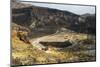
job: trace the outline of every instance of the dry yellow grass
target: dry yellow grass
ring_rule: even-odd
[[[57,61],[62,62],[64,61],[62,60],[73,56],[73,54],[66,52],[67,53],[61,52],[54,50],[50,51],[53,53],[46,53],[45,51],[39,50],[31,45],[29,44],[23,43],[25,42],[20,41],[18,37],[14,37],[13,39],[12,37],[12,49],[13,47],[12,52],[12,56],[14,61],[16,58],[19,58],[19,62],[24,65],[25,64],[38,64],[53,63],[57,63],[59,62]],[[33,62],[29,60],[34,60],[34,62]],[[12,63],[16,64],[18,63],[14,62]],[[32,59],[29,59],[30,58]],[[26,61],[28,62],[25,62]]]
[[[55,48],[51,47],[52,49],[51,48],[50,52],[46,52],[42,50],[40,50],[30,44],[28,44],[22,41],[16,36],[14,36],[16,35],[12,36],[12,56],[13,60],[12,58],[13,62],[11,63],[16,64],[26,65],[37,64],[41,64],[54,63],[69,62],[77,61],[80,57],[81,56],[76,55],[75,52],[71,51],[66,51],[68,50],[63,51],[59,51]],[[73,34],[75,33],[69,34],[70,33],[66,34],[65,34],[61,36],[60,35],[56,35],[55,37],[59,36],[57,37],[63,37],[63,38],[67,36],[68,39],[75,40],[79,40],[79,41],[87,39],[87,35],[85,34]],[[84,54],[82,55],[81,53],[82,57]]]

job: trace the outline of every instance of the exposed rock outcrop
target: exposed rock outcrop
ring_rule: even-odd
[[[32,5],[28,4],[26,4],[20,3],[16,1],[12,1],[11,3],[12,7],[11,6],[12,10],[12,21],[16,23],[17,24],[24,26],[26,26],[26,27],[30,25],[31,23],[32,18],[31,13],[32,9]]]
[[[35,32],[33,33],[45,33],[49,34],[48,33],[52,34],[53,33],[57,33],[63,31],[60,29],[65,28],[63,29],[68,29],[78,32],[87,33],[91,33],[95,34],[96,28],[96,21],[95,14],[93,15],[89,14],[88,16],[88,14],[84,15],[77,15],[73,13],[66,11],[64,11],[56,9],[47,8],[43,7],[39,7],[27,4],[16,2],[12,2],[12,21],[20,25],[28,27],[30,29],[32,29],[30,30]],[[67,32],[67,30],[64,31]]]

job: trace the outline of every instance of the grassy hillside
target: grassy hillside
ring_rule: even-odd
[[[56,38],[54,37],[59,38],[57,37],[62,38],[66,38],[66,36],[68,40],[69,39],[73,41],[79,42],[79,40],[81,44],[82,42],[82,45],[77,45],[73,47],[69,48],[66,48],[61,50],[54,47],[49,47],[51,48],[46,51],[42,50],[40,50],[34,46],[32,46],[32,44],[25,43],[25,42],[20,40],[19,37],[16,36],[18,35],[12,36],[12,63],[15,65],[25,65],[38,64],[42,64],[55,63],[68,62],[72,62],[87,61],[93,61],[95,60],[95,56],[93,53],[92,55],[88,53],[90,52],[84,52],[89,50],[86,49],[88,49],[87,46],[88,44],[89,45],[91,46],[92,43],[94,46],[95,42],[95,41],[91,39],[87,40],[87,35],[85,34],[79,34],[71,33],[73,34],[69,33],[64,34],[66,33],[62,34],[60,34],[52,36],[52,37]],[[14,33],[16,32],[11,32]],[[50,35],[49,37],[51,37]],[[87,45],[85,44],[87,43]]]

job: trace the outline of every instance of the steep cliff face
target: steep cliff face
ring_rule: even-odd
[[[20,3],[15,0],[11,2],[12,8],[11,6],[12,10],[12,22],[16,22],[14,23],[24,26],[29,26],[31,23],[31,17],[32,5]]]
[[[63,29],[61,28],[68,29],[66,28],[71,29],[71,26],[75,26],[74,27],[76,26],[75,22],[78,22],[79,15],[77,15],[73,13],[67,11],[63,11],[55,9],[46,8],[42,7],[39,7],[33,6],[32,15],[32,23],[29,27],[33,30],[35,31],[35,30],[39,32],[51,33],[49,32],[54,33],[58,31],[59,32]]]
[[[28,8],[17,9],[13,9],[12,12],[13,13],[12,16],[12,21],[20,25],[25,26],[29,26],[31,23],[31,7],[26,7]]]
[[[89,33],[95,33],[96,26],[95,28],[96,22],[95,15],[88,15],[90,16],[84,15],[77,15],[73,13],[66,11],[64,11],[56,9],[47,8],[34,6],[32,4],[31,6],[26,4],[23,5],[22,3],[16,5],[20,5],[16,8],[13,7],[12,10],[12,21],[16,23],[17,24],[27,27],[32,31],[34,31],[35,34],[35,32],[38,33],[53,33],[65,31],[66,33],[68,28],[69,29],[76,32]],[[20,6],[25,6],[21,8]]]
[[[69,23],[69,24],[73,22],[77,21],[77,19],[79,16],[75,14],[71,13],[67,11],[63,11],[55,9],[46,8],[40,7],[33,7],[33,19],[35,19],[40,22],[36,23],[41,26],[44,25],[45,26],[49,26],[47,27],[51,26],[55,26],[56,24],[56,26],[61,25],[59,26],[67,27],[66,25]],[[40,24],[37,23],[41,22],[40,23]],[[64,26],[64,25],[65,25],[66,26]]]
[[[96,25],[96,21],[95,14],[93,15],[89,14],[88,17],[86,13],[86,15],[77,15],[73,13],[67,11],[63,11],[55,9],[46,8],[42,7],[39,7],[33,6],[32,15],[32,24],[28,27],[32,28],[32,30],[46,31],[47,33],[47,31],[50,32],[48,31],[55,32],[59,31],[59,32],[63,30],[61,29],[66,29],[64,30],[65,32],[67,28],[68,29],[72,30],[76,32],[89,33],[95,33]]]

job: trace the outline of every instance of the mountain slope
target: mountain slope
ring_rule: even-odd
[[[13,8],[12,12],[13,18],[12,16],[13,22],[14,22],[20,25],[27,27],[32,31],[40,33],[49,33],[47,34],[51,33],[50,34],[62,31],[62,28],[64,28],[66,32],[67,30],[65,29],[69,29],[76,32],[89,33],[95,33],[96,20],[95,15],[96,14],[87,16],[87,14],[81,15],[77,15],[68,11],[63,11],[61,10],[48,8],[42,7],[31,5],[32,6],[25,4],[28,6],[24,7],[15,9]]]

